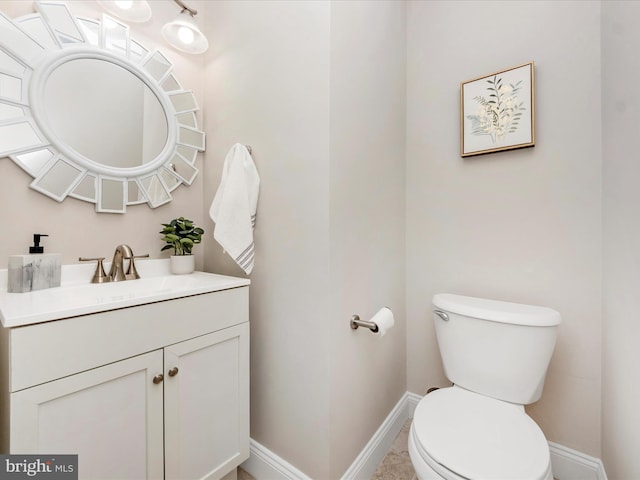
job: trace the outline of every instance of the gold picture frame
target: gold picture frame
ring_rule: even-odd
[[[465,157],[515,149],[531,147],[535,146],[534,105],[534,61],[462,82],[460,88],[460,100],[461,156]]]

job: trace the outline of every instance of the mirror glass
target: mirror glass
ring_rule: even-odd
[[[129,26],[105,15],[99,20],[73,16],[65,3],[51,0],[40,0],[34,4],[38,12],[13,20],[0,11],[0,157],[7,156],[34,178],[30,187],[60,202],[68,196],[95,204],[97,212],[124,213],[127,206],[145,203],[153,209],[172,200],[171,193],[182,185],[190,185],[199,171],[195,165],[197,154],[205,149],[205,133],[199,130],[195,113],[198,109],[195,96],[176,79],[171,61],[161,51],[148,49],[130,37]]]
[[[118,168],[136,167],[154,160],[162,151],[167,141],[167,119],[158,98],[142,80],[126,69],[107,61],[88,58],[82,58],[64,63],[51,72],[45,85],[44,94],[44,112],[54,133],[72,150],[96,163]],[[95,142],[96,138],[118,138],[117,142]]]

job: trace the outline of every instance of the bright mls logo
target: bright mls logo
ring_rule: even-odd
[[[40,479],[45,478],[49,480],[78,480],[78,455],[0,455],[0,480]]]

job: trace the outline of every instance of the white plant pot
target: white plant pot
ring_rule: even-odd
[[[172,274],[180,275],[193,273],[195,269],[195,255],[172,255],[170,258],[170,270]]]

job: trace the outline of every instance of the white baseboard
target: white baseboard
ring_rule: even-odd
[[[250,439],[250,455],[249,459],[242,463],[241,467],[250,474],[257,480],[312,480],[311,478],[279,456],[252,439]]]
[[[341,480],[346,480],[371,478],[380,463],[388,452],[407,419],[412,417],[416,406],[421,397],[406,391],[405,393],[389,414],[370,440],[341,478]]]
[[[347,480],[370,478],[390,448],[407,419],[412,418],[415,409],[422,396],[407,391],[395,406],[375,433],[340,479]],[[608,480],[601,460],[549,441],[552,466],[555,480]],[[252,439],[250,443],[250,458],[240,466],[258,480],[312,480],[307,475],[271,451]]]
[[[412,417],[414,410],[421,397],[407,391],[395,406],[367,444],[342,477],[341,480],[349,480],[359,478],[370,478],[390,448],[407,419]],[[251,438],[250,443],[250,458],[240,466],[258,480],[311,480],[311,478],[279,456]]]
[[[602,461],[599,459],[571,449],[567,447],[551,442],[549,442],[552,466],[554,477],[559,480],[607,480],[607,478]]]

